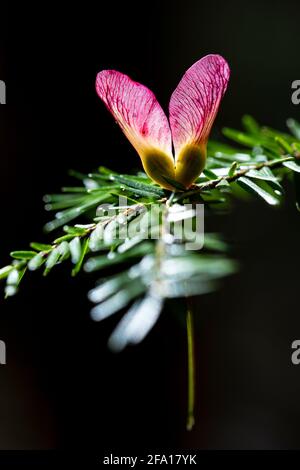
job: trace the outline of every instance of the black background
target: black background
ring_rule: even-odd
[[[138,450],[152,447],[258,449],[300,448],[299,421],[300,368],[291,364],[291,341],[300,338],[299,293],[299,246],[300,218],[293,205],[293,189],[288,187],[285,206],[275,211],[260,202],[237,204],[233,214],[217,220],[208,217],[207,227],[222,230],[234,244],[234,252],[242,265],[241,273],[225,282],[222,291],[197,300],[197,425],[191,433],[185,432],[186,382],[186,355],[185,332],[178,318],[179,304],[168,306],[155,328],[143,344],[116,356],[107,350],[106,340],[117,318],[96,325],[90,318],[86,293],[96,279],[85,275],[71,280],[66,267],[59,268],[44,280],[37,273],[26,277],[18,297],[0,303],[0,338],[6,341],[8,365],[0,367],[0,449],[91,448],[103,451],[121,447]],[[152,88],[165,109],[171,93],[187,67],[207,53],[220,53],[228,60],[232,71],[231,81],[214,128],[217,136],[222,125],[239,126],[241,116],[246,112],[254,115],[260,122],[283,129],[287,117],[299,117],[299,108],[291,103],[291,82],[299,78],[299,25],[300,5],[295,1],[210,2],[177,0],[172,2],[136,2],[81,5],[65,7],[48,4],[42,8],[27,5],[9,8],[1,20],[0,77],[7,84],[7,105],[0,108],[0,205],[1,211],[0,252],[1,265],[7,264],[9,250],[27,248],[29,241],[44,241],[42,227],[50,215],[43,212],[42,196],[72,182],[66,172],[71,167],[84,172],[103,164],[119,171],[129,171],[140,167],[139,159],[96,96],[94,85],[96,73],[105,68],[115,68]]]

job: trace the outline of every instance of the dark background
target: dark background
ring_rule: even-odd
[[[258,202],[237,204],[233,214],[217,220],[208,217],[207,226],[223,231],[234,244],[234,252],[242,265],[241,273],[225,282],[221,291],[197,300],[197,424],[191,433],[185,432],[186,382],[186,355],[185,332],[177,316],[175,305],[170,305],[143,344],[116,356],[107,350],[106,340],[117,318],[96,325],[90,318],[86,293],[96,279],[84,275],[72,280],[65,266],[44,279],[38,273],[27,276],[17,297],[0,303],[0,338],[7,343],[7,366],[0,366],[0,449],[89,448],[103,452],[122,447],[138,451],[152,448],[265,449],[300,448],[299,422],[300,418],[300,366],[292,366],[290,358],[292,340],[300,338],[299,291],[299,247],[300,217],[294,208],[292,188],[287,187],[286,203],[280,210],[274,210]],[[120,171],[129,171],[140,166],[138,158],[97,97],[94,88],[95,73],[105,68],[116,68],[152,88],[165,109],[171,93],[188,66],[208,53],[221,53],[228,61],[232,70],[230,85],[214,128],[215,136],[223,125],[238,127],[242,114],[252,113],[261,122],[284,130],[286,117],[300,117],[300,108],[291,104],[291,82],[299,78],[299,26],[300,4],[295,1],[210,2],[178,0],[162,2],[136,2],[81,5],[64,8],[49,3],[41,9],[27,5],[9,8],[1,20],[0,77],[7,84],[7,106],[0,106],[0,202],[1,212],[0,255],[1,265],[7,264],[9,250],[27,248],[29,242],[46,240],[41,228],[49,217],[43,210],[42,196],[72,182],[66,173],[70,167],[86,172],[102,163]]]

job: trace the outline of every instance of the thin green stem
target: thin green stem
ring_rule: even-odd
[[[186,316],[187,336],[187,343],[188,375],[188,393],[187,416],[187,430],[192,430],[195,423],[194,411],[195,405],[195,372],[194,349],[194,333],[193,316],[192,312],[190,308],[188,308]]]
[[[166,202],[167,209],[168,208],[172,205],[172,204],[174,197],[177,194],[175,193],[177,192],[173,191],[170,196]]]

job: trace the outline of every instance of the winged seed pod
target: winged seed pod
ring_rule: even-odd
[[[172,190],[175,186],[172,181],[179,183],[184,188],[189,188],[205,167],[207,143],[210,131],[218,110],[220,102],[226,90],[230,74],[230,70],[226,60],[219,55],[210,54],[199,60],[187,70],[171,97],[169,105],[169,120],[153,94],[148,88],[132,80],[128,76],[113,70],[104,70],[97,75],[96,84],[96,89],[99,96],[103,101],[128,139],[139,154],[145,171],[150,178],[164,188]],[[174,156],[171,149],[174,148]]]

